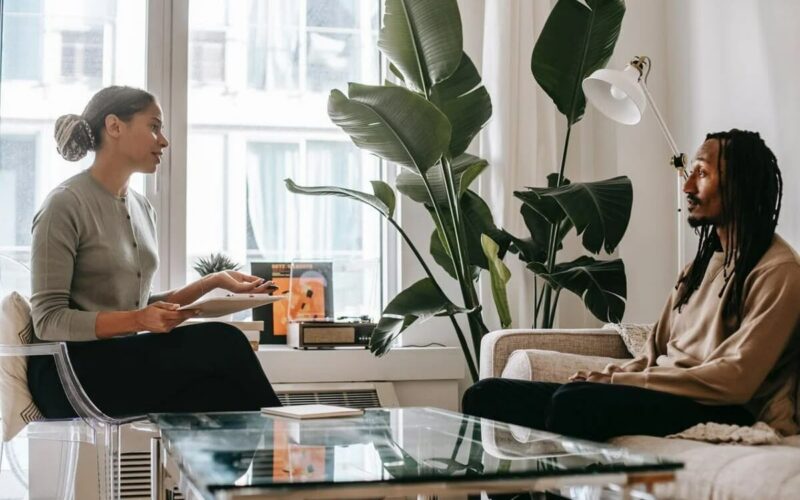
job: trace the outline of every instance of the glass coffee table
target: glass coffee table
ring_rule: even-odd
[[[623,490],[672,481],[680,462],[632,453],[627,450],[431,408],[369,409],[360,417],[313,420],[295,420],[252,413],[151,414],[160,434],[152,442],[154,495],[164,499],[165,482],[176,484],[186,497],[206,499],[297,498],[360,498],[450,495],[486,492],[541,491],[568,486],[617,485]]]

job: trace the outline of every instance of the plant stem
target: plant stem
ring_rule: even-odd
[[[549,275],[554,271],[558,240],[558,224],[552,223],[548,241],[548,254],[547,271]],[[544,323],[543,328],[552,328],[551,320],[554,316],[551,301],[552,288],[545,282],[544,299]],[[559,188],[562,184],[564,177],[564,173],[572,126],[568,118],[568,123],[565,141],[559,173],[557,179],[555,189]]]
[[[538,290],[538,279],[536,274],[534,272],[534,316],[533,321],[532,328],[537,328],[537,322],[539,313]]]
[[[456,251],[451,240],[440,209],[434,197],[430,183],[425,175],[421,173],[421,177],[425,186],[430,200],[433,206],[435,214],[444,237],[444,243],[449,254],[456,274],[456,278],[459,284],[466,309],[474,309],[477,303],[477,295],[474,290],[470,288],[471,283],[471,279],[465,275],[464,269],[456,259]],[[474,337],[476,333],[471,323],[470,327],[472,336]],[[467,313],[470,316],[474,313]]]
[[[446,153],[442,158],[442,167],[450,204],[453,208],[454,228],[456,242],[463,268],[462,274],[465,278],[468,295],[464,302],[470,304],[471,309],[481,304],[470,273],[469,249],[466,245],[467,238],[460,203],[460,195],[456,190],[452,169],[451,158]],[[480,360],[480,346],[482,338],[489,331],[483,321],[482,310],[477,310],[467,314],[470,321],[470,329],[473,340],[473,345],[476,358]]]
[[[446,154],[441,157],[441,165],[446,189],[451,210],[450,210],[454,231],[455,244],[462,269],[462,273],[465,277],[469,277],[469,262],[466,249],[464,245],[466,241],[466,236],[462,222],[460,202],[458,195],[455,191],[455,185],[452,173],[452,167],[449,156]]]
[[[393,218],[386,219],[394,226],[420,263],[428,277],[443,297],[447,297],[433,276],[432,272],[415,246],[405,232]],[[478,379],[478,371],[469,349],[465,336],[452,313],[449,316],[455,330],[472,378],[475,383]]]
[[[549,320],[550,328],[554,324],[555,316],[557,310],[557,306],[561,290],[563,290],[560,288],[556,290],[554,299],[553,301],[551,315]]]

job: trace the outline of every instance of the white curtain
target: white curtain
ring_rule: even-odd
[[[522,238],[530,235],[519,212],[520,203],[513,195],[513,191],[546,184],[546,176],[559,169],[566,126],[565,119],[531,75],[530,60],[535,42],[555,2],[540,0],[485,1],[480,30],[474,29],[474,12],[466,12],[462,1],[462,16],[465,20],[465,51],[479,52],[481,73],[493,101],[493,117],[480,137],[480,153],[491,165],[480,179],[481,194],[492,209],[497,224]],[[601,255],[597,258],[623,257],[626,267],[629,285],[626,321],[653,321],[674,281],[675,215],[674,209],[675,183],[673,174],[666,162],[669,153],[653,118],[647,116],[637,128],[616,125],[587,106],[585,116],[572,130],[566,173],[573,181],[590,181],[628,174],[634,185],[634,205],[630,224],[617,256]],[[629,57],[643,52],[664,61],[665,30],[664,3],[629,2],[622,33],[609,66],[622,68]],[[504,260],[512,272],[508,293],[514,327],[529,327],[533,321],[533,276],[513,254]],[[601,324],[586,309],[579,297],[564,292],[560,298],[556,323],[563,327],[587,327]],[[499,327],[490,288],[486,279],[480,293],[490,329]],[[559,260],[568,260],[586,253],[571,234],[565,241],[565,250],[559,253]],[[666,102],[664,83],[667,78],[664,72],[651,80],[651,89],[656,99]],[[477,35],[481,40],[478,51],[473,40]]]
[[[530,71],[530,59],[535,40],[550,12],[551,4],[546,1],[512,0],[497,1],[488,0],[484,7],[481,71],[484,83],[492,98],[494,116],[480,136],[480,156],[488,160],[490,166],[480,178],[480,192],[492,210],[497,225],[520,237],[529,235],[519,211],[520,203],[513,195],[513,190],[522,190],[526,186],[546,185],[546,175],[557,168],[561,138],[557,128],[558,120],[563,118],[558,114],[549,98],[537,85]],[[515,255],[510,255],[504,260],[513,273],[508,288],[510,305],[514,327],[526,327],[532,325],[534,296],[532,275]],[[481,290],[482,303],[486,311],[485,318],[490,329],[500,328],[488,280],[484,280]]]

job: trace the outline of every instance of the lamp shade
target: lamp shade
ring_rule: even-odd
[[[640,72],[634,67],[629,65],[624,71],[605,69],[599,69],[594,72],[582,82],[582,87],[587,100],[606,116],[617,122],[629,125],[638,124],[646,108],[647,99],[639,83]]]

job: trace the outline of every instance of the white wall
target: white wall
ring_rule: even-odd
[[[800,70],[797,63],[800,52],[800,35],[797,30],[800,20],[800,3],[793,0],[706,0],[702,1],[676,0],[665,3],[669,73],[668,82],[671,121],[681,125],[674,130],[678,142],[697,148],[707,132],[740,128],[758,131],[776,155],[784,180],[784,198],[778,230],[796,249],[800,247],[800,141],[800,123]],[[688,244],[687,255],[694,255],[694,242],[693,238]]]

